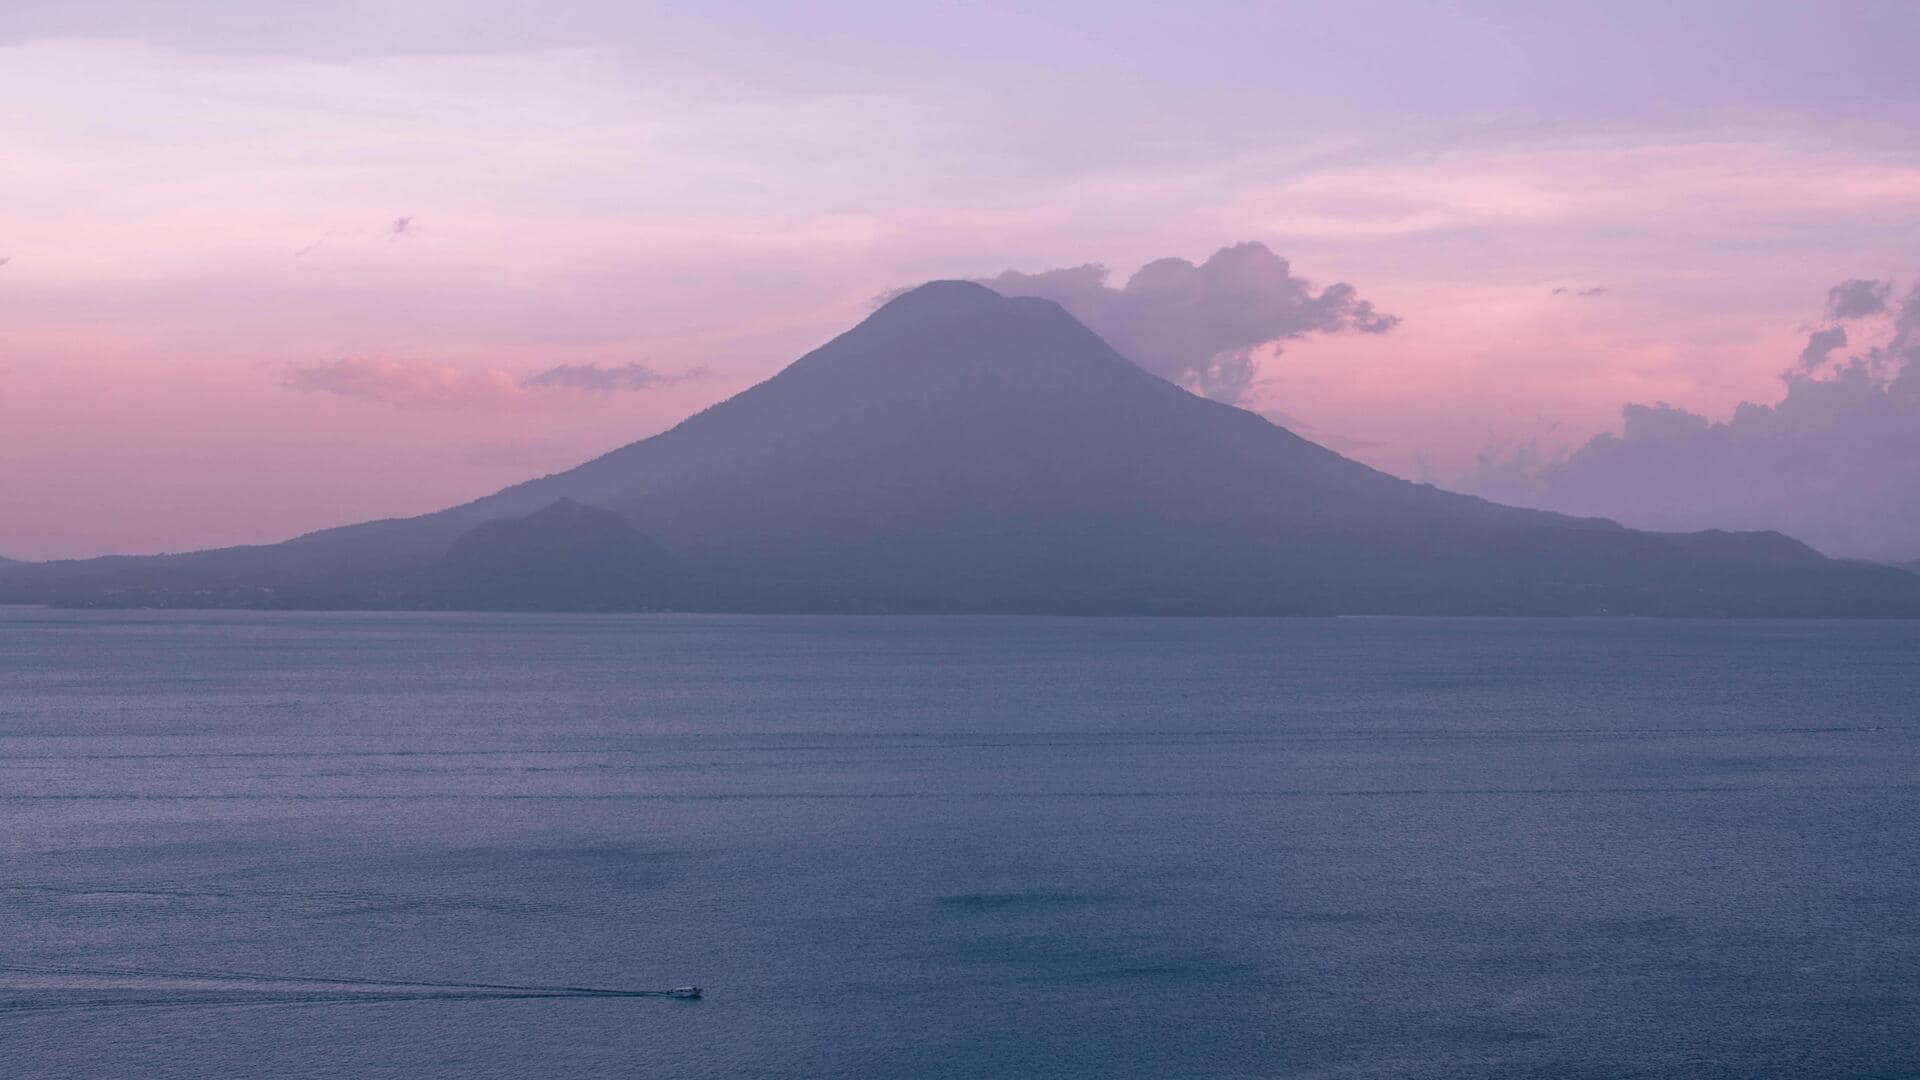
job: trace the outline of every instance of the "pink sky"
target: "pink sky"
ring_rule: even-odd
[[[0,555],[41,558],[269,541],[337,523],[433,510],[643,437],[769,374],[865,315],[877,293],[916,281],[1103,262],[1121,279],[1145,262],[1257,239],[1321,286],[1343,280],[1402,321],[1391,333],[1298,339],[1264,362],[1255,407],[1301,421],[1304,432],[1385,469],[1446,484],[1493,443],[1534,437],[1565,446],[1617,425],[1622,403],[1663,400],[1718,418],[1742,400],[1772,401],[1831,284],[1849,276],[1911,280],[1920,252],[1920,162],[1913,98],[1874,50],[1909,25],[1866,6],[1825,26],[1843,54],[1808,56],[1792,9],[1680,21],[1647,13],[1644,31],[1540,21],[1521,6],[1469,23],[1420,5],[1378,5],[1363,36],[1348,5],[1279,16],[1223,9],[1210,36],[1124,7],[1044,19],[993,8],[914,19],[848,7],[801,28],[823,44],[803,61],[779,12],[730,6],[699,17],[610,5],[563,5],[545,32],[500,33],[487,4],[463,29],[432,4],[304,31],[134,17],[135,4],[26,5],[0,28],[0,386]],[[608,390],[521,382],[561,364],[654,373]]]

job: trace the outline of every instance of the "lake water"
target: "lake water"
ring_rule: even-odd
[[[1914,1076],[1920,1055],[1920,623],[1583,620],[1133,620],[59,612],[12,608],[0,623],[0,1073],[38,1077],[900,1076],[1669,1077]],[[660,988],[701,984],[704,1001],[562,993],[537,987]]]

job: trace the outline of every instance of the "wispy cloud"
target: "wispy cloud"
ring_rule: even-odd
[[[564,363],[533,374],[520,374],[498,368],[429,361],[345,358],[327,361],[287,365],[281,372],[281,384],[290,388],[406,408],[438,409],[511,405],[551,393],[571,391],[601,394],[648,390],[706,377],[706,369],[696,368],[681,372],[660,372],[637,362],[605,367],[592,363]]]
[[[695,368],[680,372],[661,372],[641,363],[633,362],[621,365],[604,367],[597,364],[561,364],[521,379],[520,386],[531,389],[562,388],[601,393],[650,389],[705,377],[709,374],[705,368]]]
[[[408,408],[449,408],[507,400],[522,391],[518,380],[504,371],[443,363],[374,359],[339,359],[329,361],[289,365],[282,373],[281,383],[289,388]]]

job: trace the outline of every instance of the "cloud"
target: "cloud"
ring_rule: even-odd
[[[1163,258],[1145,265],[1119,289],[1106,284],[1111,271],[1095,264],[1030,273],[1009,270],[981,282],[1006,296],[1039,296],[1059,303],[1139,365],[1205,396],[1230,403],[1245,402],[1259,373],[1258,349],[1318,332],[1385,333],[1400,319],[1380,312],[1348,283],[1336,283],[1317,293],[1310,282],[1293,274],[1289,262],[1258,242],[1222,248],[1199,266],[1181,258]]]
[[[1556,296],[1571,294],[1578,298],[1588,298],[1603,295],[1609,291],[1607,287],[1598,286],[1581,289],[1576,291],[1566,286],[1560,286],[1552,289],[1551,294]]]
[[[12,260],[12,256],[7,256],[5,257],[0,257],[0,267],[3,267],[9,264]]]
[[[1813,331],[1809,336],[1807,344],[1798,358],[1798,368],[1804,372],[1811,372],[1823,366],[1835,350],[1845,347],[1848,341],[1847,333],[1843,327],[1834,326]]]
[[[1568,512],[1611,517],[1633,526],[1666,529],[1778,529],[1833,554],[1892,560],[1920,557],[1920,341],[1920,286],[1901,301],[1888,337],[1842,360],[1831,359],[1850,342],[1838,326],[1815,330],[1793,368],[1783,376],[1784,394],[1773,404],[1743,403],[1723,422],[1665,403],[1624,405],[1621,432],[1600,434],[1566,456],[1546,457],[1534,446],[1490,452],[1462,486],[1485,496]],[[1887,308],[1890,284],[1855,280],[1831,291],[1829,311],[1851,317]]]
[[[396,217],[391,224],[388,236],[389,240],[396,240],[413,232],[415,218],[411,216]]]
[[[1543,440],[1559,427],[1557,423],[1542,420],[1543,431],[1527,437],[1503,437],[1490,428],[1488,432],[1488,447],[1476,455],[1475,471],[1470,486],[1483,493],[1497,492],[1509,501],[1518,501],[1534,492],[1541,473],[1563,463],[1569,453],[1564,449],[1556,450],[1543,446]],[[1429,470],[1424,479],[1428,482],[1437,482]]]
[[[1828,312],[1831,318],[1841,320],[1865,317],[1885,313],[1892,290],[1892,282],[1864,279],[1850,279],[1830,288],[1828,295]]]
[[[289,365],[282,373],[281,384],[298,390],[331,394],[358,400],[411,408],[449,408],[510,398],[521,390],[518,381],[503,371],[435,362],[356,359],[337,360]]]
[[[702,367],[676,373],[660,372],[636,362],[603,368],[597,364],[561,364],[521,379],[519,384],[525,388],[563,388],[602,393],[629,390],[644,390],[704,377],[709,373]]]
[[[562,364],[526,376],[499,369],[437,362],[370,359],[341,359],[289,365],[280,372],[282,386],[404,408],[445,408],[509,404],[554,391],[610,392],[647,390],[707,376],[703,367],[675,373],[661,373],[636,362],[606,368],[593,363]]]

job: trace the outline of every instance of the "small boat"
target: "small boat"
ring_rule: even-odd
[[[701,988],[697,986],[681,986],[672,988],[669,992],[672,997],[689,1000],[696,1000],[701,998],[702,994]]]

